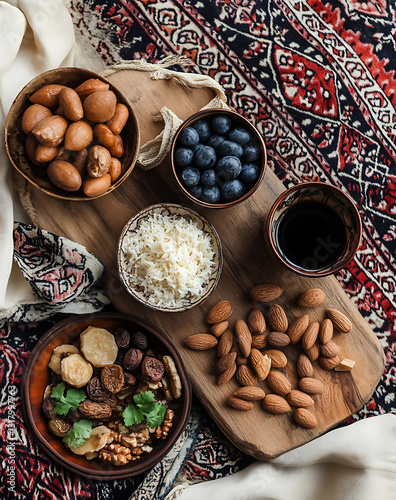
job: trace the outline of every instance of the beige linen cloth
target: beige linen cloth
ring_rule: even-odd
[[[241,472],[225,478],[189,487],[182,479],[167,498],[181,498],[185,500],[201,499],[206,495],[217,499],[274,500],[396,500],[396,416],[385,415],[362,421],[329,433],[300,448],[285,454],[270,463],[256,463]],[[0,2],[0,135],[4,138],[4,120],[13,100],[24,85],[35,76],[47,70],[62,66],[74,65],[101,71],[100,63],[94,61],[93,53],[88,57],[76,46],[71,17],[64,2],[60,0],[11,0]],[[14,220],[29,222],[12,188],[11,168],[6,155],[3,138],[0,147],[0,310],[12,309],[17,304],[36,300],[17,267],[13,265],[13,249],[12,232]],[[156,155],[161,156],[163,152],[157,143]],[[217,85],[214,81],[212,87],[216,90]],[[151,149],[142,153],[153,153]],[[173,77],[170,71],[166,76]]]

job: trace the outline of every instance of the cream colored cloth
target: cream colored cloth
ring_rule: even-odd
[[[303,446],[282,455],[270,462],[256,462],[242,471],[218,480],[197,484],[186,488],[181,484],[173,489],[165,500],[201,500],[205,498],[223,500],[396,500],[396,415],[388,414],[370,418],[330,432]]]

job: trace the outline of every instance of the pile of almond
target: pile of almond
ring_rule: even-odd
[[[306,428],[314,428],[317,424],[316,418],[308,408],[314,404],[314,397],[324,391],[324,385],[319,379],[315,378],[313,362],[317,360],[324,370],[350,371],[355,363],[352,359],[340,359],[340,348],[333,338],[333,332],[348,333],[352,330],[352,322],[341,312],[334,309],[326,309],[326,318],[322,322],[310,321],[309,315],[304,314],[290,322],[284,309],[276,302],[268,306],[267,319],[257,306],[251,310],[246,321],[238,319],[235,323],[233,332],[230,328],[229,319],[233,311],[231,302],[224,300],[214,306],[209,312],[205,322],[210,325],[210,333],[202,333],[189,336],[184,342],[187,347],[194,350],[206,350],[216,347],[218,360],[216,364],[217,384],[225,384],[235,376],[242,387],[234,392],[228,399],[228,404],[235,409],[247,411],[254,408],[254,401],[262,400],[262,406],[265,411],[275,414],[288,413],[294,406],[293,419],[299,425]],[[291,344],[299,344],[303,350],[298,357],[296,369],[299,379],[298,388],[293,388],[290,381],[282,370],[288,364],[288,358],[281,349]],[[274,301],[284,292],[279,286],[268,284],[255,286],[250,292],[250,297],[256,302],[265,303]],[[310,289],[300,295],[297,302],[300,307],[311,308],[318,306],[326,300],[326,293],[320,289]],[[258,386],[258,381],[265,381],[269,392]]]

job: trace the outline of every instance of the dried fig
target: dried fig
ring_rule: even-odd
[[[127,370],[132,371],[136,369],[137,369],[141,362],[143,357],[142,352],[138,349],[133,348],[129,350],[128,350],[124,358],[124,368]]]
[[[155,358],[150,357],[146,357],[142,363],[142,376],[150,381],[157,382],[161,380],[164,374],[164,367],[163,363],[159,360]]]
[[[143,332],[139,331],[136,331],[132,333],[131,338],[131,342],[133,346],[141,350],[146,350],[148,346],[148,341],[147,337]]]
[[[103,387],[109,391],[114,394],[118,393],[124,385],[124,375],[122,367],[119,365],[114,364],[106,366],[102,369],[101,376],[101,382]]]
[[[114,331],[114,335],[116,343],[119,348],[125,348],[129,347],[131,337],[129,331],[123,328],[119,328]]]

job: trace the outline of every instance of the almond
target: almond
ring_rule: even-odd
[[[219,337],[226,331],[229,325],[229,322],[227,321],[222,321],[222,322],[214,324],[211,326],[210,331],[214,336]]]
[[[312,364],[309,358],[304,354],[300,354],[297,361],[297,372],[300,378],[309,377],[313,377],[314,372]]]
[[[324,291],[320,289],[309,289],[300,295],[298,302],[299,307],[314,307],[324,302],[326,295]]]
[[[235,332],[237,340],[238,347],[240,352],[242,356],[247,357],[249,356],[251,348],[252,338],[251,334],[247,325],[244,320],[237,320],[235,327]]]
[[[289,380],[281,373],[276,371],[271,370],[268,375],[266,380],[271,390],[277,394],[281,395],[285,395],[291,392],[291,384]]]
[[[326,309],[326,312],[328,317],[332,322],[336,330],[340,332],[341,333],[348,333],[352,331],[352,324],[350,320],[341,312],[337,310],[333,309]]]
[[[258,350],[253,348],[250,353],[249,359],[253,370],[257,376],[258,380],[264,380],[268,375],[270,371],[271,365],[271,360],[268,356],[264,355]]]
[[[308,411],[307,409],[303,408],[297,408],[293,415],[293,418],[296,423],[302,427],[309,429],[313,429],[317,426],[317,422],[316,419],[313,414]]]
[[[287,399],[288,403],[292,406],[302,407],[306,407],[310,406],[314,404],[314,400],[307,394],[299,390],[294,389],[287,395]]]
[[[291,410],[290,406],[286,400],[280,396],[275,394],[268,394],[264,399],[262,403],[263,408],[268,412],[276,414],[280,414],[288,412]]]
[[[236,376],[239,383],[243,386],[255,386],[257,383],[257,378],[250,367],[247,365],[241,365],[237,367]]]
[[[230,380],[231,380],[235,373],[237,368],[235,362],[230,366],[230,367],[219,375],[218,376],[216,381],[217,385],[222,385],[226,383]]]
[[[333,324],[331,320],[327,318],[323,320],[320,326],[319,339],[322,344],[326,344],[332,339],[333,335]]]
[[[322,367],[326,370],[332,370],[340,364],[340,359],[338,356],[330,357],[326,357],[320,356],[319,361]]]
[[[289,337],[292,344],[296,344],[301,338],[305,332],[308,327],[309,323],[309,319],[308,315],[304,315],[294,320],[290,326],[287,332]]]
[[[327,358],[331,358],[339,355],[340,353],[340,347],[333,341],[329,341],[329,342],[325,344],[320,346],[321,357],[322,356]]]
[[[287,358],[285,354],[281,351],[274,349],[268,349],[270,350],[266,350],[264,354],[266,354],[271,360],[271,367],[274,368],[284,368],[287,364]]]
[[[307,393],[310,394],[320,394],[324,391],[324,387],[323,383],[319,380],[311,377],[303,377],[299,382],[299,386],[302,391]]]
[[[249,293],[251,298],[255,301],[262,302],[268,302],[276,299],[283,293],[283,289],[276,285],[268,284],[261,284],[263,285],[258,285],[252,288]]]
[[[320,355],[320,348],[319,343],[317,340],[314,345],[310,348],[309,349],[305,349],[304,351],[307,357],[312,361],[314,361],[318,359]]]
[[[224,356],[220,358],[216,364],[216,370],[218,373],[222,373],[232,366],[235,362],[237,356],[237,352],[230,352]]]
[[[267,345],[267,333],[265,333],[258,335],[254,335],[252,338],[252,342],[251,347],[258,349],[262,349],[266,347]]]
[[[252,335],[258,335],[263,334],[266,328],[266,323],[265,318],[262,312],[258,309],[257,308],[253,308],[250,313],[248,317],[248,326],[250,331]]]
[[[267,343],[272,346],[275,347],[286,347],[290,342],[290,337],[284,333],[274,331],[267,334]]]
[[[184,344],[189,348],[195,350],[207,350],[217,345],[218,341],[213,335],[207,334],[195,334],[185,339]]]
[[[219,338],[218,340],[217,351],[217,357],[221,357],[229,353],[231,350],[233,346],[233,335],[231,330],[227,329]]]
[[[288,327],[288,320],[285,312],[283,308],[277,304],[274,304],[270,306],[268,317],[268,324],[272,330],[284,333]]]
[[[259,387],[255,386],[248,386],[246,387],[242,387],[237,390],[233,393],[233,397],[234,396],[241,399],[249,401],[255,401],[263,399],[265,397],[265,393],[264,390]]]
[[[334,368],[335,371],[348,371],[352,370],[356,362],[353,360],[346,358],[342,360],[339,365]]]
[[[303,333],[302,341],[302,345],[303,349],[308,349],[312,347],[315,343],[318,337],[320,327],[320,323],[318,322],[312,322],[308,327],[304,334]]]
[[[231,396],[228,399],[228,404],[235,409],[243,411],[248,411],[253,409],[254,405],[252,401],[248,400],[244,400],[237,397]]]
[[[208,313],[206,318],[206,322],[210,324],[214,324],[222,322],[229,318],[231,315],[233,310],[230,301],[224,300],[214,306]]]

